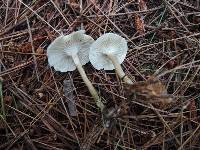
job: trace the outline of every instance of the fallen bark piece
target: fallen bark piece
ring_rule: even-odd
[[[64,86],[63,88],[64,94],[67,100],[67,103],[70,116],[77,116],[77,113],[75,101],[73,91],[73,84],[71,80],[66,80],[68,79],[64,80]]]

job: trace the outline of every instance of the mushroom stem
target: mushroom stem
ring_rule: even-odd
[[[98,94],[96,90],[88,78],[81,64],[77,54],[76,55],[72,55],[73,60],[82,78],[89,90],[96,103],[96,104],[101,110],[101,112],[104,108],[105,107],[101,100],[101,99]]]
[[[126,75],[122,69],[122,68],[120,64],[115,56],[111,54],[106,54],[107,56],[112,62],[115,68],[116,72],[121,79],[126,83],[129,84],[133,84],[132,80]]]

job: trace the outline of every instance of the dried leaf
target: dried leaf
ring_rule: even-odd
[[[130,97],[134,94],[138,95],[139,96],[143,98],[141,99],[145,101],[145,102],[153,104],[155,107],[164,108],[164,107],[172,102],[172,100],[171,96],[167,94],[167,91],[165,87],[159,80],[154,77],[151,77],[146,81],[135,83],[132,85],[125,85],[125,89],[128,97]],[[139,98],[138,99],[139,101]]]
[[[36,50],[37,55],[38,54],[43,54],[44,53],[44,49],[40,47]]]
[[[135,27],[136,29],[140,34],[144,34],[145,30],[144,29],[144,22],[143,17],[140,16],[136,14],[134,14],[135,20]]]

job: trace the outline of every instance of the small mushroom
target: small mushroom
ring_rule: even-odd
[[[133,84],[133,83],[129,77],[127,76],[126,75],[122,69],[121,65],[120,65],[124,60],[126,56],[128,48],[126,40],[120,36],[116,34],[112,33],[106,33],[100,37],[92,44],[90,48],[89,57],[90,61],[95,68],[99,70],[102,69],[107,70],[111,70],[115,69],[118,75],[125,83],[129,84]]]
[[[71,71],[75,70],[77,68],[82,78],[96,102],[97,106],[102,110],[103,110],[104,106],[97,92],[92,84],[88,78],[82,66],[89,62],[89,49],[90,45],[94,42],[94,39],[88,35],[84,34],[86,32],[83,30],[79,30],[81,31],[74,32],[66,36],[62,35],[57,38],[51,43],[47,49],[48,63],[49,61],[50,66],[53,66],[56,71],[64,72]]]

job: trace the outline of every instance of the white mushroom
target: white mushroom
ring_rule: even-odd
[[[50,66],[53,66],[56,71],[66,72],[75,70],[77,68],[82,78],[96,102],[97,106],[102,110],[103,110],[104,106],[97,92],[92,84],[88,78],[82,66],[89,62],[89,49],[90,45],[94,42],[93,38],[87,35],[86,35],[84,30],[79,30],[81,31],[74,32],[66,36],[62,35],[57,38],[51,43],[47,49],[48,63],[49,61]]]
[[[129,84],[133,84],[133,83],[130,78],[127,77],[129,76],[126,76],[120,64],[123,62],[126,56],[128,48],[126,40],[120,36],[116,34],[112,33],[106,33],[100,37],[92,44],[90,48],[89,57],[90,61],[95,68],[99,70],[102,69],[107,70],[111,70],[115,69],[118,75],[125,83]]]

